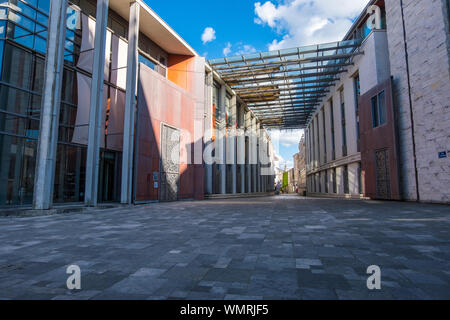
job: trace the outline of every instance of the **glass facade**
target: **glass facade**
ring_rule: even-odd
[[[386,109],[385,94],[384,90],[377,95],[372,98],[371,99],[372,114],[373,128],[375,128],[383,125],[386,124],[387,119],[386,118]]]
[[[355,107],[356,127],[357,147],[357,151],[360,152],[360,134],[359,130],[360,126],[359,119],[359,98],[361,94],[360,79],[360,78],[359,74],[354,77],[354,85],[355,103]]]
[[[0,206],[9,205],[31,205],[33,200],[34,181],[40,121],[45,61],[48,18],[51,0],[10,0],[0,2],[0,180],[5,183],[0,184]],[[93,46],[86,35],[95,31],[95,20],[96,2],[89,0],[74,0],[69,2],[67,13],[67,23],[65,49],[65,56],[60,111],[57,153],[54,184],[54,203],[80,202],[84,200],[89,105],[89,92],[92,69]],[[118,201],[121,171],[121,152],[123,136],[123,120],[126,72],[128,23],[110,9],[108,21],[108,32],[112,39],[107,45],[107,51],[104,92],[103,119],[103,128],[104,136],[101,140],[101,156],[99,201]],[[168,54],[141,33],[139,43],[140,61],[166,77]]]
[[[347,156],[347,142],[346,123],[345,103],[344,93],[344,89],[343,88],[340,92],[341,113],[341,119],[342,127],[341,125],[342,131],[342,155],[343,157]]]

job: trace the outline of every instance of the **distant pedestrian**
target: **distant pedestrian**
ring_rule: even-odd
[[[281,189],[281,185],[279,181],[276,186],[276,193],[275,191],[276,195],[280,195]]]

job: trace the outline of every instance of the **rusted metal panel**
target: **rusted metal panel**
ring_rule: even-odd
[[[361,137],[361,153],[362,171],[365,183],[365,196],[375,199],[401,200],[399,184],[398,157],[396,131],[396,123],[392,95],[392,87],[391,78],[375,87],[359,98],[360,135]],[[384,91],[386,110],[385,123],[374,128],[372,104],[372,99]]]

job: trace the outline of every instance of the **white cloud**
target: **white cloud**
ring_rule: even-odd
[[[346,33],[351,27],[353,19],[362,12],[369,0],[285,0],[283,3],[275,4],[270,1],[264,3],[258,2],[255,3],[255,23],[263,25],[267,25],[278,32],[281,38],[275,39],[268,45],[270,50],[275,50],[336,41],[342,40]]]
[[[201,39],[203,42],[203,44],[205,44],[209,42],[211,42],[216,39],[216,31],[211,27],[206,27],[201,37]]]
[[[232,45],[230,42],[228,42],[226,47],[223,50],[223,54],[225,57],[229,55],[231,53],[231,49]]]
[[[271,137],[273,144],[275,139],[276,141],[274,142],[285,147],[297,146],[299,143],[301,138],[305,131],[301,130],[270,130],[269,133]]]
[[[257,51],[252,45],[241,45],[237,51],[236,52],[237,55],[244,55],[254,53]]]
[[[247,44],[243,44],[242,42],[239,42],[235,44],[231,44],[229,41],[226,46],[223,50],[223,54],[224,56],[228,56],[232,54],[235,55],[244,55],[251,54],[257,52],[256,48],[251,45]],[[233,51],[232,48],[236,48]]]

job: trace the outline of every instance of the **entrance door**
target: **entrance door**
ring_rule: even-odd
[[[99,185],[99,202],[112,202],[117,201],[116,188],[117,183],[118,179],[116,157],[117,154],[113,152],[101,152],[100,174]]]
[[[390,177],[389,162],[388,153],[386,149],[382,150],[376,151],[376,168],[377,198],[380,199],[387,199],[387,200],[391,199],[390,182]]]
[[[180,158],[180,131],[163,124],[161,132],[161,157],[160,172],[161,182],[159,200],[162,202],[176,201],[178,199],[180,174],[179,170]]]

